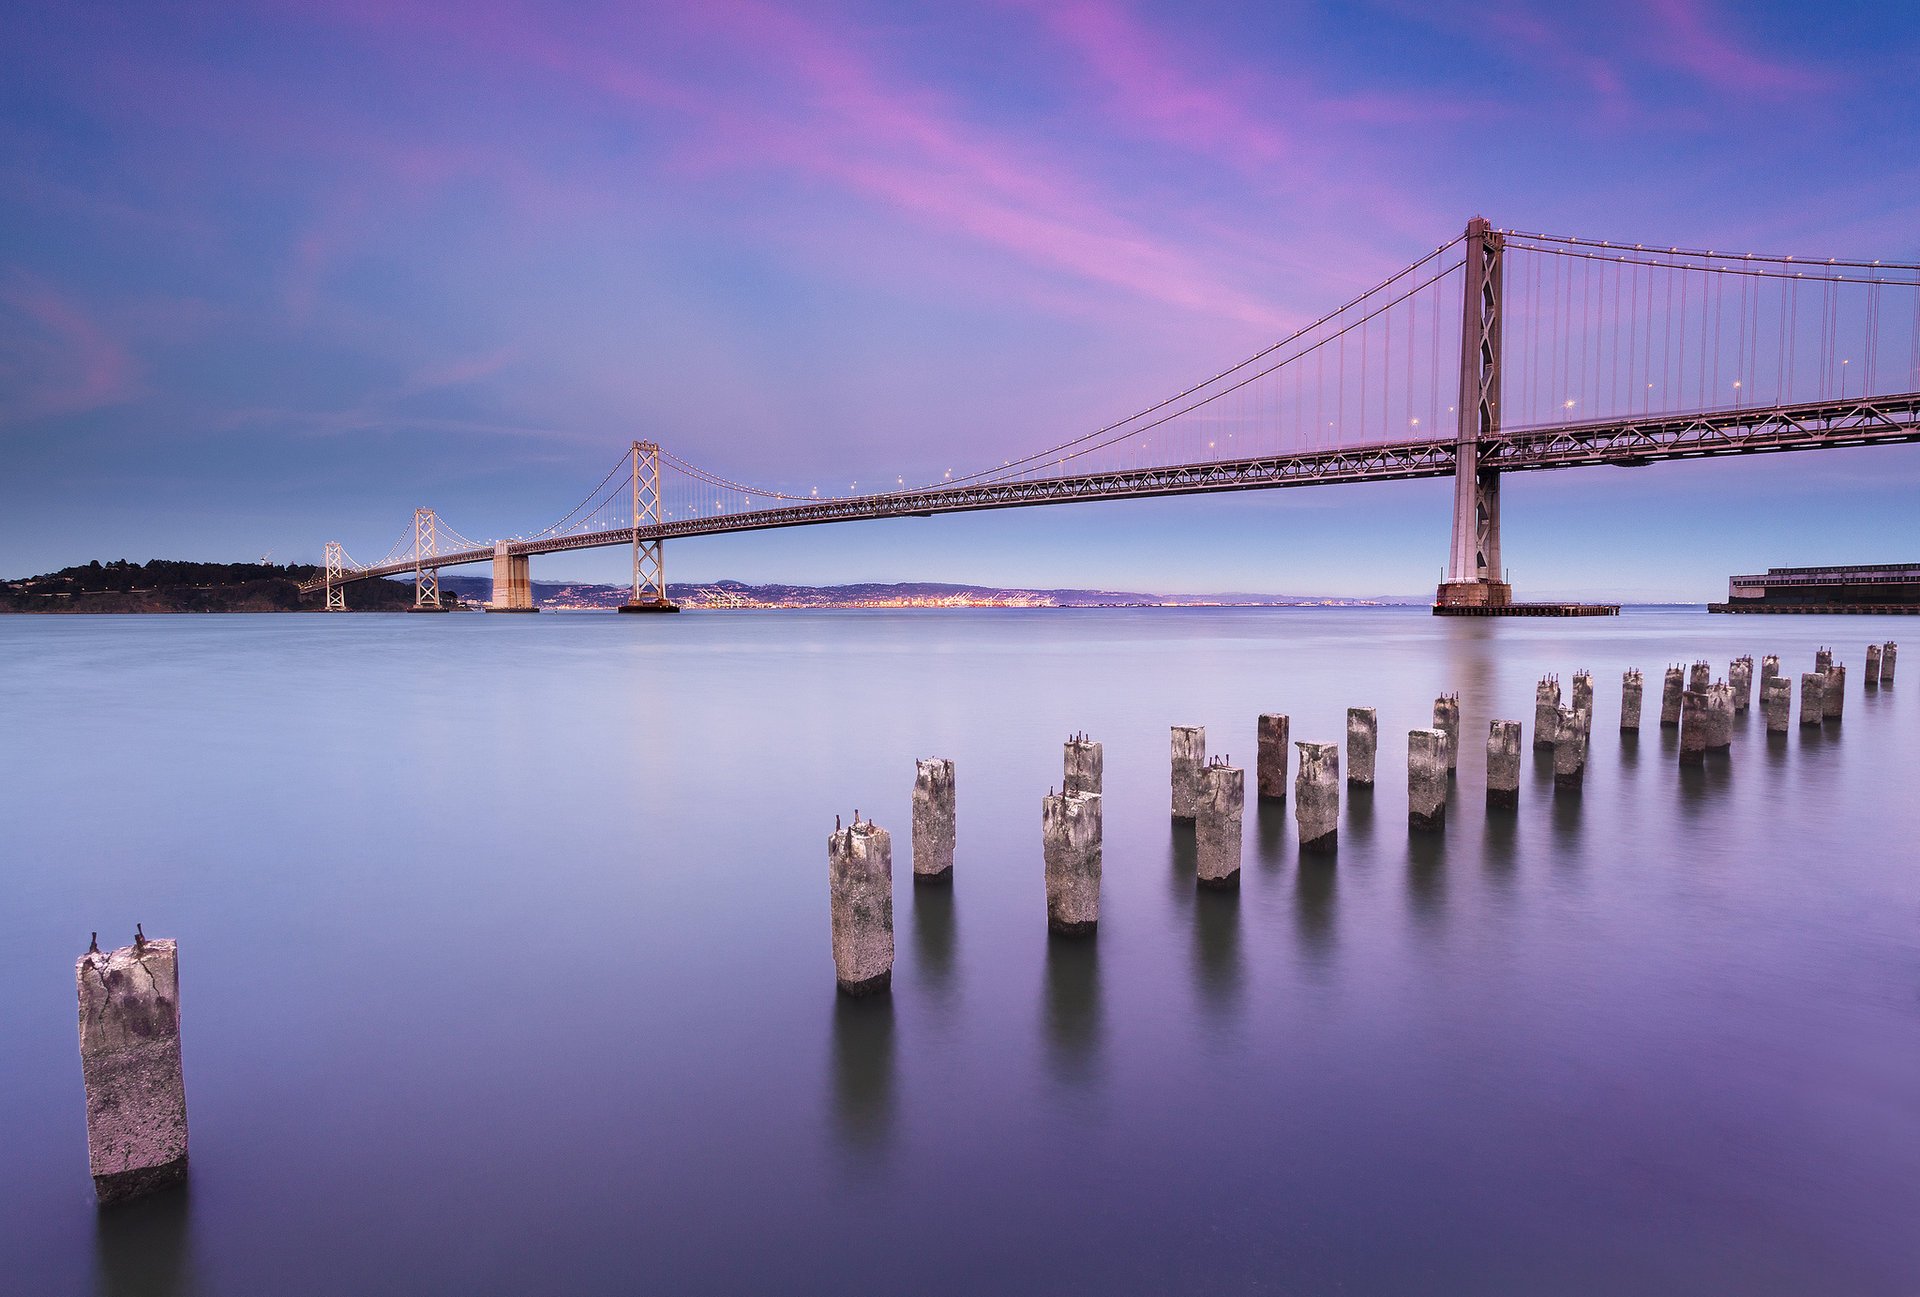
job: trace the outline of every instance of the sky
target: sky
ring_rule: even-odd
[[[330,538],[365,560],[384,554],[422,504],[475,538],[535,531],[568,511],[634,437],[737,480],[783,489],[997,463],[1151,404],[1307,323],[1487,216],[1497,226],[1716,248],[1920,261],[1919,12],[1906,0],[1825,6],[1716,0],[1406,0],[1337,4],[991,0],[987,3],[424,3],[402,0],[131,6],[15,1],[0,27],[0,577],[97,558],[317,561]],[[673,581],[939,580],[1140,590],[1408,594],[1432,589],[1446,556],[1451,484],[1440,480],[1004,511],[672,542],[666,562]],[[1920,446],[1513,476],[1503,490],[1504,549],[1519,596],[1707,600],[1736,572],[1776,565],[1920,558]],[[536,558],[536,580],[624,580],[622,551]]]

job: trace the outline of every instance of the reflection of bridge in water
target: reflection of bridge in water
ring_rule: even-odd
[[[1659,248],[1496,230],[1476,219],[1462,235],[1319,320],[1201,383],[1133,415],[1013,461],[919,487],[828,497],[753,486],[685,462],[651,441],[636,441],[577,508],[538,534],[482,543],[453,532],[429,509],[417,510],[411,530],[381,562],[354,565],[337,542],[328,543],[326,571],[302,590],[325,590],[329,609],[345,608],[345,588],[353,581],[412,572],[418,608],[440,607],[437,573],[443,567],[492,562],[495,610],[532,611],[531,556],[577,549],[630,546],[634,570],[630,611],[668,611],[663,545],[670,538],[1073,502],[1446,476],[1455,479],[1452,545],[1435,611],[1516,611],[1500,557],[1500,476],[1510,472],[1920,441],[1920,265]]]

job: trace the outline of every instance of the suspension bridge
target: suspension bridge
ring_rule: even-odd
[[[634,441],[578,506],[539,533],[475,542],[423,507],[384,559],[361,566],[330,541],[323,572],[301,587],[342,611],[352,582],[412,573],[417,609],[440,608],[439,569],[492,562],[495,611],[534,611],[529,562],[534,555],[621,545],[632,551],[632,595],[621,611],[670,611],[663,556],[666,541],[720,533],[1072,502],[1452,476],[1455,507],[1446,577],[1436,590],[1436,613],[1494,615],[1546,609],[1514,601],[1500,549],[1500,483],[1504,473],[1920,441],[1920,263],[1701,250],[1497,229],[1477,218],[1460,235],[1291,335],[1147,408],[1021,457],[917,486],[833,495],[752,485],[683,460],[653,441]]]

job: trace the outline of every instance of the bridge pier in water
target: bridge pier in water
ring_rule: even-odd
[[[629,601],[618,608],[620,613],[677,613],[680,609],[669,600],[664,572],[664,543],[658,536],[642,537],[643,525],[657,527],[661,522],[661,496],[659,482],[659,445],[649,441],[634,441],[631,445],[632,594]]]
[[[522,613],[534,613],[539,611],[532,599],[529,555],[510,553],[507,541],[495,543],[493,562],[493,599],[487,606],[488,612]]]

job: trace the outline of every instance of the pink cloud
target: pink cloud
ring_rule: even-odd
[[[1821,71],[1773,60],[1740,46],[1728,32],[1729,20],[1717,12],[1711,0],[1641,0],[1664,30],[1661,40],[1647,48],[1648,56],[1716,88],[1783,95],[1809,92],[1822,88],[1829,78]]]
[[[14,316],[0,331],[0,423],[26,423],[40,419],[82,413],[122,403],[139,394],[138,366],[128,350],[112,336],[78,302],[46,282],[16,271],[11,282],[0,287],[0,312]]]

